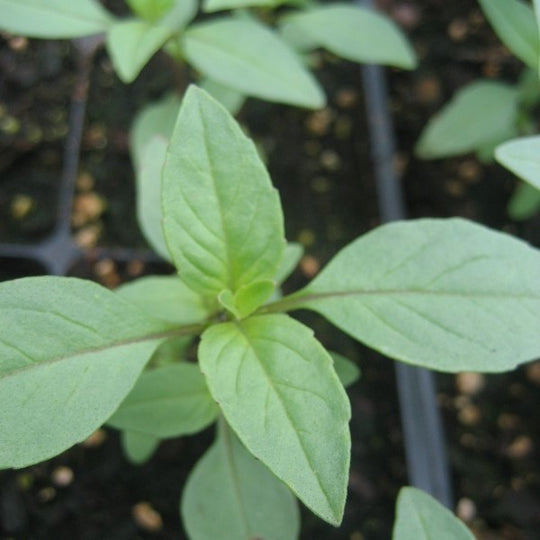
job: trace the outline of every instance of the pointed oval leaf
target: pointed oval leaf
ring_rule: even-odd
[[[159,21],[160,25],[169,27],[174,33],[178,33],[185,28],[188,24],[196,15],[198,8],[198,0],[175,0],[173,8]]]
[[[165,15],[175,5],[175,0],[125,0],[133,12],[150,22],[155,22]]]
[[[518,94],[518,88],[498,82],[480,81],[468,85],[456,93],[450,102],[436,115],[429,121],[422,133],[415,150],[418,156],[424,159],[432,159],[460,154],[473,151],[485,144],[501,142],[507,138],[516,121]]]
[[[507,211],[510,217],[515,220],[523,220],[528,219],[533,216],[536,212],[540,210],[540,191],[529,184],[523,183],[516,187],[517,188],[512,195],[507,207]]]
[[[116,22],[107,33],[107,47],[117,74],[123,83],[129,83],[133,81],[153,55],[157,52],[172,35],[172,30],[164,26],[155,26],[145,21],[137,20]]]
[[[401,67],[407,69],[414,69],[417,64],[416,55],[401,30],[388,18],[368,8],[346,4],[333,4],[298,12],[284,17],[282,24],[282,32],[291,35],[298,34],[306,37],[313,47],[322,47],[342,58],[356,62],[366,62]]]
[[[259,461],[250,454],[234,434],[232,430],[221,420],[216,441],[192,470],[185,487],[181,503],[181,512],[186,529],[191,540],[252,540],[258,538],[266,540],[296,540],[300,527],[299,513],[296,500],[284,484],[280,481]]]
[[[344,387],[347,387],[355,383],[360,377],[361,372],[357,365],[349,359],[338,353],[331,351],[329,351],[334,363],[334,369]]]
[[[508,48],[512,52],[526,64],[537,71],[540,54],[540,36],[538,26],[533,11],[530,6],[520,0],[479,0],[482,10],[499,37]]]
[[[29,37],[55,39],[74,38],[106,32],[113,22],[112,16],[95,0],[38,0],[0,0],[0,29],[12,33]]]
[[[128,460],[132,463],[137,465],[142,464],[149,460],[159,445],[160,441],[159,438],[147,434],[134,431],[128,431],[126,430],[121,432],[121,442],[123,450]]]
[[[503,143],[496,148],[495,154],[496,160],[515,174],[536,188],[540,190],[540,136],[533,136],[531,137],[524,137]]]
[[[163,175],[163,191],[164,231],[168,246],[180,276],[188,286],[203,296],[216,296],[223,290],[228,289],[233,293],[243,286],[259,280],[271,279],[277,270],[284,248],[283,217],[278,196],[252,142],[246,137],[227,111],[206,93],[192,86],[185,95],[176,127],[171,140]]]
[[[164,320],[176,325],[186,325],[203,321],[209,317],[210,313],[203,299],[188,287],[176,276],[150,276],[138,279],[117,288],[116,292],[121,296],[136,305],[152,317]]]
[[[0,468],[25,466],[52,457],[85,438],[106,421],[133,386],[148,359],[161,340],[167,335],[171,325],[147,317],[134,306],[113,293],[93,283],[77,279],[44,277],[22,279],[0,284],[0,453]]]
[[[513,369],[517,364],[540,357],[540,253],[521,241],[461,219],[441,220],[424,219],[385,225],[361,237],[338,253],[309,286],[291,297],[291,302],[316,311],[353,337],[388,356],[409,363],[449,372],[466,371],[498,372]]]
[[[208,391],[204,378],[195,364],[183,362],[150,370],[143,373],[132,390],[123,401],[107,423],[118,429],[135,431],[160,438],[166,438],[192,434],[202,430],[215,420],[218,412],[216,405]]]
[[[241,20],[228,17],[224,17],[207,22],[191,25],[182,38],[184,53],[189,62],[205,75],[244,94],[268,100],[311,108],[322,108],[325,103],[324,95],[318,83],[302,64],[296,54],[278,34],[254,20]]]
[[[405,487],[400,490],[397,502],[396,520],[394,526],[392,540],[474,540],[474,536],[461,520],[454,516],[451,512],[432,497],[418,489],[411,487]]]
[[[348,480],[350,441],[348,426],[350,408],[346,394],[332,367],[332,359],[315,338],[311,330],[285,315],[267,315],[249,318],[235,323],[226,323],[212,327],[203,334],[199,354],[201,369],[205,375],[211,392],[229,423],[249,450],[289,486],[292,490],[311,510],[330,523],[338,525],[342,518]]]
[[[301,244],[292,242],[288,242],[284,251],[281,263],[276,273],[275,278],[277,285],[279,285],[284,282],[295,269],[303,256],[304,250]]]
[[[230,87],[217,82],[207,77],[198,82],[199,87],[208,93],[221,104],[234,116],[240,111],[246,99],[246,96],[234,89]]]

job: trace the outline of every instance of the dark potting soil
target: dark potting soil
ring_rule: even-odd
[[[406,2],[387,0],[379,4],[406,28],[420,56],[420,67],[412,74],[389,69],[391,91],[389,101],[396,128],[398,151],[395,164],[401,172],[411,217],[466,217],[522,237],[540,248],[540,216],[519,224],[508,219],[505,208],[516,181],[497,165],[483,166],[473,155],[424,163],[414,158],[413,147],[425,122],[459,87],[481,76],[516,81],[521,66],[499,44],[473,1],[422,0]],[[317,74],[327,90],[329,105],[324,111],[308,112],[249,100],[240,117],[268,156],[268,166],[283,201],[288,238],[306,245],[306,256],[285,287],[291,291],[304,284],[342,245],[379,224],[359,68],[322,53]],[[24,470],[0,472],[0,539],[184,539],[177,503],[188,472],[212,441],[212,429],[198,436],[163,442],[151,461],[136,468],[123,458],[116,432],[108,429],[52,460]],[[540,527],[540,427],[536,413],[540,405],[540,364],[534,363],[506,375],[438,375],[439,401],[444,415],[458,514],[470,524],[479,538],[517,540],[538,539]],[[45,237],[53,228],[69,100],[74,74],[71,45],[60,42],[27,42],[6,35],[0,45],[0,242],[34,242]],[[74,211],[74,234],[82,247],[109,246],[144,248],[146,244],[135,223],[133,173],[128,154],[128,130],[133,113],[179,82],[165,56],[157,56],[132,86],[119,83],[104,52],[95,58]],[[302,539],[381,539],[390,537],[397,491],[407,480],[392,362],[353,342],[313,315],[299,313],[329,348],[343,353],[360,364],[363,378],[349,390],[353,411],[351,426],[353,440],[349,498],[342,527],[334,530],[304,510]],[[95,260],[90,257],[75,265],[69,274],[95,279],[111,287],[142,274],[171,271],[167,265],[133,261]],[[0,258],[1,279],[41,273],[36,262]]]

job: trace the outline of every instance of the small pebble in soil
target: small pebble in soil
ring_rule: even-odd
[[[466,186],[458,180],[454,179],[448,179],[445,183],[445,189],[448,194],[452,196],[457,198],[463,196],[466,190]]]
[[[315,233],[312,230],[308,229],[303,229],[298,233],[297,240],[303,247],[308,247],[313,245],[316,239]]]
[[[522,459],[529,455],[532,451],[534,447],[532,440],[528,436],[524,435],[520,435],[514,439],[512,443],[506,448],[505,454],[512,459]]]
[[[536,385],[540,385],[540,361],[536,361],[526,366],[525,371],[528,380],[536,384]]]
[[[99,222],[95,224],[89,225],[82,228],[75,234],[74,239],[77,245],[85,249],[92,248],[96,246],[102,231],[103,227]]]
[[[438,102],[441,98],[441,88],[439,80],[433,76],[425,76],[416,82],[415,87],[415,95],[420,104],[427,105],[431,105]]]
[[[86,448],[96,448],[102,445],[107,438],[107,434],[105,430],[101,428],[97,430],[86,439],[82,442],[82,446]]]
[[[456,42],[460,42],[465,40],[468,34],[468,26],[466,22],[461,19],[454,19],[449,25],[447,31],[449,36],[452,40]]]
[[[335,114],[330,108],[325,108],[320,110],[316,111],[308,116],[306,120],[306,127],[310,133],[317,136],[321,136],[325,135],[328,131],[329,127],[335,116]]]
[[[116,288],[120,283],[120,277],[119,277],[115,262],[111,259],[103,259],[94,264],[94,270],[100,282],[106,286],[110,288]]]
[[[12,216],[15,220],[21,220],[27,217],[30,212],[35,208],[35,203],[34,199],[30,196],[25,194],[18,194],[13,197],[10,207],[10,211]]]
[[[391,11],[392,17],[399,25],[408,30],[414,29],[420,23],[421,13],[419,7],[411,2],[398,3]]]
[[[95,180],[93,176],[89,173],[85,171],[86,172],[80,172],[78,176],[76,181],[76,185],[78,190],[83,192],[90,191],[94,188]]]
[[[337,91],[335,95],[334,100],[337,105],[342,108],[352,108],[357,103],[358,99],[358,94],[356,90],[352,88],[346,87],[348,88],[342,88]]]
[[[73,204],[72,225],[75,227],[80,227],[96,220],[99,219],[106,209],[106,202],[101,196],[94,192],[87,192],[76,196]]]
[[[24,37],[20,36],[15,36],[11,38],[10,38],[8,43],[10,48],[14,51],[18,52],[22,52],[26,50],[28,46],[28,39]]]
[[[457,173],[459,177],[468,183],[472,184],[478,182],[482,174],[482,168],[476,160],[472,159],[466,159],[459,164],[457,169]]]
[[[455,380],[457,390],[460,394],[471,395],[476,395],[484,388],[485,384],[485,379],[484,375],[477,373],[462,372],[457,374]]]
[[[37,500],[38,498],[39,502],[45,503],[50,501],[54,499],[56,495],[56,491],[54,487],[47,487],[43,488],[37,492]]]
[[[322,167],[327,170],[333,172],[339,170],[341,166],[341,160],[338,154],[334,150],[328,149],[321,152],[319,161]]]
[[[300,264],[300,268],[303,275],[308,278],[312,278],[319,272],[320,268],[320,264],[318,260],[314,257],[310,255],[307,255],[301,258]]]
[[[152,532],[160,531],[163,527],[163,521],[161,515],[154,509],[150,503],[146,502],[141,502],[133,505],[132,512],[133,518],[136,524],[143,529]]]
[[[519,417],[515,415],[507,413],[501,413],[497,419],[497,423],[498,427],[504,430],[513,430],[517,428],[520,424]]]
[[[466,497],[462,497],[458,502],[456,508],[456,515],[462,520],[467,523],[469,523],[476,517],[477,513],[477,509],[475,503],[470,499]]]
[[[460,423],[464,425],[471,426],[478,424],[482,417],[482,413],[480,408],[473,404],[468,404],[459,410],[458,417]]]
[[[67,487],[72,483],[74,478],[74,474],[72,469],[66,466],[60,466],[55,468],[51,474],[51,481],[58,487]]]
[[[126,268],[127,274],[131,277],[137,277],[141,275],[144,271],[145,270],[145,266],[143,262],[139,260],[135,259],[128,263]]]

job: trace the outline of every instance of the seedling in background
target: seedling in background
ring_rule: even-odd
[[[540,2],[534,1],[532,6],[520,0],[478,0],[486,17],[501,40],[515,56],[521,60],[526,66],[517,84],[508,84],[496,81],[476,81],[459,90],[452,99],[425,127],[416,146],[418,156],[425,159],[434,159],[475,152],[481,161],[492,161],[496,146],[520,135],[531,135],[539,130],[533,113],[540,102],[540,82],[539,78],[540,60]],[[509,203],[508,212],[513,219],[528,219],[540,208],[540,191],[530,184],[522,184],[517,189]]]
[[[160,438],[192,434],[218,421],[217,440],[194,468],[182,497],[181,511],[188,536],[195,540],[253,538],[296,539],[299,527],[296,497],[321,518],[334,525],[341,523],[346,499],[350,450],[349,420],[350,408],[342,381],[356,378],[354,366],[339,357],[335,362],[309,328],[286,313],[300,308],[314,310],[351,336],[397,360],[444,371],[505,371],[540,355],[540,253],[519,240],[461,219],[400,222],[380,227],[343,248],[308,286],[290,295],[267,300],[271,283],[276,287],[298,259],[298,248],[286,245],[280,200],[254,147],[228,112],[203,91],[192,86],[185,95],[168,150],[163,172],[161,229],[155,228],[179,275],[137,280],[115,292],[81,279],[50,277],[25,278],[0,284],[0,467],[22,467],[47,459],[78,443],[106,422],[121,429],[135,459],[145,459]],[[189,340],[200,336],[196,363],[187,361],[183,353]]]

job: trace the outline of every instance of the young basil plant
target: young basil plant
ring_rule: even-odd
[[[214,444],[195,467],[186,487],[180,510],[190,539],[248,538],[295,539],[299,532],[298,511],[293,494],[318,516],[335,526],[341,522],[346,498],[350,454],[349,403],[343,387],[359,374],[349,362],[328,352],[309,328],[286,313],[299,308],[314,310],[358,340],[398,360],[445,371],[503,371],[540,356],[540,253],[519,240],[461,219],[428,219],[387,225],[370,232],[341,250],[313,281],[298,292],[282,297],[276,288],[294,266],[302,251],[285,241],[282,210],[278,196],[254,146],[226,110],[201,89],[188,88],[167,148],[161,184],[161,215],[162,232],[157,242],[177,268],[178,275],[136,280],[113,293],[94,283],[74,278],[44,277],[26,278],[0,283],[0,467],[22,467],[50,458],[82,440],[104,423],[121,429],[126,450],[134,461],[146,460],[161,439],[194,433],[217,421],[219,426]],[[198,335],[197,363],[189,359]]]
[[[203,2],[202,9],[209,13],[231,9],[231,14],[219,14],[201,22],[194,21],[198,8],[198,0],[125,0],[134,14],[123,20],[112,16],[95,0],[78,0],[75,7],[73,0],[0,0],[0,29],[29,37],[46,38],[74,38],[103,33],[108,51],[118,76],[125,83],[132,82],[157,50],[163,49],[180,63],[188,63],[201,75],[205,87],[218,98],[238,108],[247,96],[314,109],[323,107],[326,99],[323,90],[294,47],[298,40],[290,37],[300,36],[308,51],[321,47],[345,59],[361,62],[382,63],[412,70],[416,64],[415,55],[400,29],[386,17],[350,3],[336,4],[329,7],[310,6],[310,2],[299,0],[215,0]],[[293,9],[283,16],[271,14],[280,28],[278,32],[242,8],[274,8],[289,3]]]
[[[496,81],[476,81],[459,90],[437,115],[432,118],[425,127],[416,146],[416,154],[423,159],[434,159],[475,152],[481,161],[492,161],[497,145],[521,135],[530,135],[538,130],[533,113],[540,100],[540,33],[539,18],[540,7],[536,0],[533,7],[521,0],[478,0],[486,17],[501,40],[515,56],[526,65],[518,84],[507,84]],[[540,208],[540,192],[528,185],[521,184],[515,192],[508,206],[509,215],[515,219],[527,219]]]

